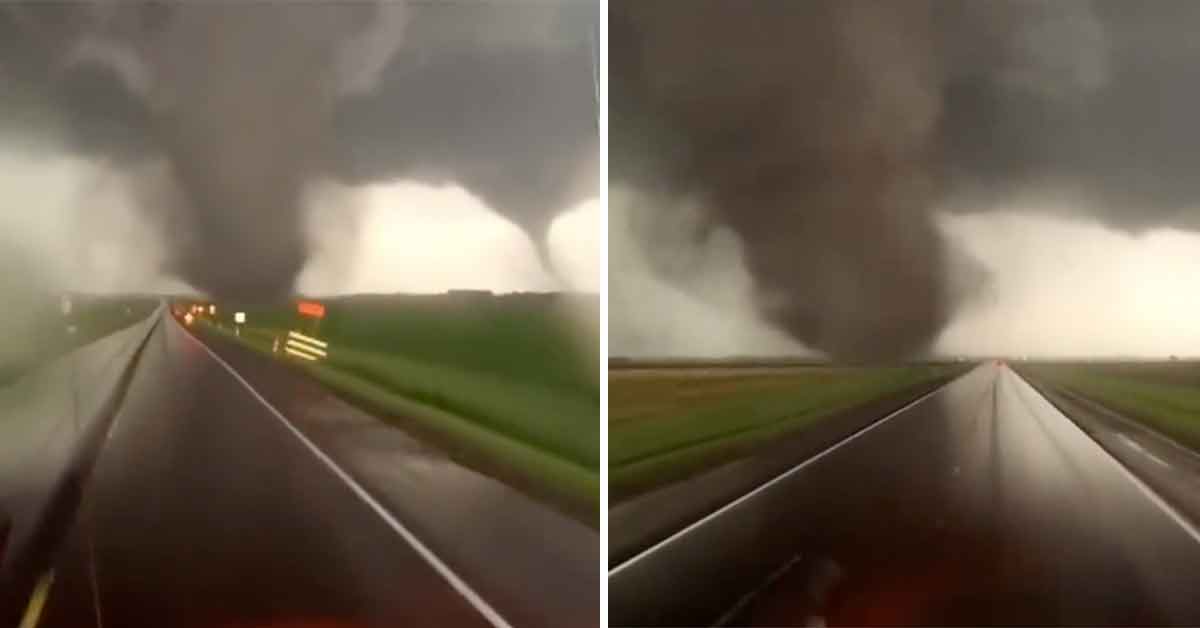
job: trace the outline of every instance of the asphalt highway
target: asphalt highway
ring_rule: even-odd
[[[1200,625],[1200,534],[1194,525],[1008,367],[988,362],[923,399],[805,461],[610,570],[610,623],[617,625]]]
[[[131,378],[125,367],[141,353],[157,319],[147,319],[53,360],[0,387],[0,536],[0,621],[0,625],[15,625],[39,574],[45,571],[69,527],[79,503],[81,486],[103,439],[127,392]]]
[[[1094,401],[1068,390],[1045,385],[1034,381],[1038,389],[1065,414],[1074,421],[1107,451],[1192,521],[1200,521],[1200,454],[1187,448],[1145,424]]]
[[[716,467],[682,482],[671,483],[611,504],[609,511],[608,559],[610,566],[615,566],[662,540],[681,528],[707,515],[795,465],[797,460],[803,460],[814,455],[943,385],[951,376],[925,383],[835,413],[814,423],[798,434],[781,438],[757,453]]]
[[[232,344],[212,350],[165,317],[146,344],[124,403],[83,486],[79,510],[45,582],[41,626],[482,626],[595,626],[598,621],[598,538],[595,531],[527,498],[503,484],[466,468],[401,431],[356,411],[304,377]]]

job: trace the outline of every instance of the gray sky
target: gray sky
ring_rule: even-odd
[[[75,283],[124,287],[180,280],[207,292],[263,298],[289,293],[302,275],[326,292],[362,289],[431,291],[467,285],[500,289],[550,289],[597,284],[556,265],[550,234],[560,218],[598,195],[598,144],[592,63],[597,7],[592,1],[541,0],[534,2],[117,3],[97,2],[55,5],[39,2],[0,5],[0,143],[5,161],[62,190],[49,196],[14,177],[4,177],[5,212],[31,214],[10,220],[76,257],[103,256],[108,264],[59,264]],[[593,251],[600,237],[577,228],[559,232],[560,248]],[[105,208],[91,208],[86,201],[103,188]],[[125,225],[92,232],[79,224]],[[356,269],[339,284],[340,269]]]
[[[1187,261],[1166,251],[1200,228],[1200,127],[1193,122],[1200,107],[1200,4],[1180,0],[1140,3],[1113,0],[894,2],[884,0],[738,3],[704,0],[686,3],[613,0],[610,4],[610,169],[614,184],[629,190],[640,218],[627,237],[653,279],[704,304],[710,319],[746,321],[838,358],[892,359],[935,350],[1029,352],[1038,347],[1068,353],[1161,352],[1166,345],[1200,354],[1192,336],[1169,320],[1190,307],[1188,283],[1161,285],[1158,276],[1191,272]],[[736,242],[742,276],[720,290],[730,271],[698,276],[696,270],[712,254],[713,234]],[[631,298],[627,309],[609,312],[613,338],[639,338],[646,324],[675,314],[640,312]],[[701,326],[695,337],[674,344],[671,351],[688,354],[713,344],[720,327]],[[1055,256],[1112,248],[1103,265],[1076,256],[1072,267],[1054,264]],[[1116,265],[1128,270],[1105,297],[1086,288],[1103,286]],[[735,308],[711,294],[747,294]],[[999,225],[1020,224],[1025,237],[1007,237]],[[679,206],[689,206],[696,217],[681,228]],[[627,291],[625,276],[609,277],[613,292]],[[1110,330],[1087,341],[1071,329]],[[733,349],[757,352],[759,335]],[[640,350],[629,344],[611,347],[615,354]],[[728,329],[733,338],[745,336],[740,325]],[[649,285],[633,272],[629,284]]]
[[[497,292],[571,290],[598,292],[602,240],[600,206],[595,198],[567,208],[552,222],[546,239],[552,267],[546,266],[529,234],[461,187],[397,180],[351,186],[328,183],[314,186],[303,202],[304,234],[312,250],[295,284],[298,291],[323,295],[362,292],[440,292],[453,288],[489,289]],[[146,194],[140,181],[158,176],[103,166],[90,159],[64,156],[35,160],[0,148],[0,185],[8,202],[25,210],[0,212],[0,248],[21,256],[38,268],[48,288],[110,293],[152,291],[193,291],[197,288],[165,271],[170,263],[169,241],[162,238],[157,224],[145,215],[137,195]],[[141,167],[152,171],[165,166],[151,162]]]

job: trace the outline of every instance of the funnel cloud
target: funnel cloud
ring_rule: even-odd
[[[304,196],[315,183],[330,180],[348,185],[400,178],[464,186],[542,243],[554,215],[595,194],[596,115],[592,66],[596,15],[586,4],[558,3],[512,6],[392,2],[298,3],[96,3],[73,4],[23,3],[0,6],[0,115],[0,132],[33,155],[69,153],[135,172],[155,172],[140,207],[150,222],[163,225],[168,270],[200,289],[221,296],[264,299],[289,295],[310,254],[305,229]],[[162,162],[166,168],[148,169],[143,164]]]
[[[679,248],[703,243],[714,228],[736,233],[754,287],[749,299],[761,319],[807,346],[844,359],[889,359],[923,354],[960,312],[986,293],[992,268],[973,259],[939,226],[938,215],[993,212],[1015,198],[1071,197],[1072,203],[1038,203],[1035,208],[1134,234],[1155,228],[1200,229],[1196,110],[1200,110],[1200,50],[1193,43],[1200,26],[1200,7],[1191,2],[1128,3],[1117,0],[898,2],[880,0],[738,3],[709,0],[686,3],[615,0],[610,3],[611,164],[612,182],[664,201],[650,206],[636,239],[660,278],[686,290],[694,284],[671,263]],[[703,214],[673,251],[657,233],[679,202],[696,204]]]

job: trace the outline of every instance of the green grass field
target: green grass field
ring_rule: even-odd
[[[775,439],[798,432],[835,412],[951,374],[957,367],[942,365],[867,367],[808,365],[759,367],[665,367],[609,369],[609,492],[615,499],[687,477],[708,468],[746,455]]]
[[[1200,362],[1182,362],[1040,364],[1030,365],[1021,369],[1032,378],[1070,390],[1112,409],[1132,419],[1140,421],[1196,451],[1200,451]]]
[[[315,363],[286,359],[343,396],[386,419],[407,425],[411,422],[442,445],[513,484],[597,526],[599,515],[599,332],[579,320],[598,315],[599,303],[595,296],[567,295],[395,295],[350,297],[322,300],[328,311],[321,321],[300,317],[291,305],[278,306],[220,303],[213,330],[231,336],[235,310],[247,313],[240,341],[270,355],[276,338],[284,338],[290,328],[329,342],[328,359]]]
[[[69,315],[63,315],[58,300],[44,299],[36,302],[33,310],[11,329],[0,330],[5,336],[15,336],[20,346],[7,346],[0,343],[0,385],[4,385],[28,371],[84,345],[91,343],[145,319],[157,307],[158,301],[152,298],[130,297],[94,297],[76,296],[73,301],[73,312]]]

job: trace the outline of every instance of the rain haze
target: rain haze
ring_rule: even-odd
[[[1200,189],[1197,127],[1200,6],[1183,0],[1138,4],[1115,1],[901,3],[868,0],[833,3],[760,3],[751,11],[724,1],[697,2],[685,13],[671,3],[612,2],[610,20],[612,222],[611,331],[613,355],[821,355],[836,359],[886,360],[939,355],[1137,356],[1200,355],[1200,339],[1192,323],[1200,314]],[[664,334],[665,320],[679,322]]]
[[[608,409],[609,619],[614,625],[825,626],[1193,625],[1200,621],[1193,583],[1200,575],[1200,323],[1200,128],[1194,123],[1200,106],[1200,4],[1190,0],[960,0],[670,1],[610,0],[610,228]]]
[[[102,291],[196,291],[229,298],[278,298],[301,290],[330,295],[354,292],[437,292],[459,287],[511,291],[596,290],[600,217],[585,226],[575,214],[598,197],[595,9],[584,3],[427,3],[63,4],[32,2],[0,5],[0,156],[5,203],[3,244],[10,255],[24,255],[58,286]]]
[[[599,627],[601,280],[603,213],[600,198],[599,0],[466,0],[0,1],[0,547],[0,626],[273,625]]]

